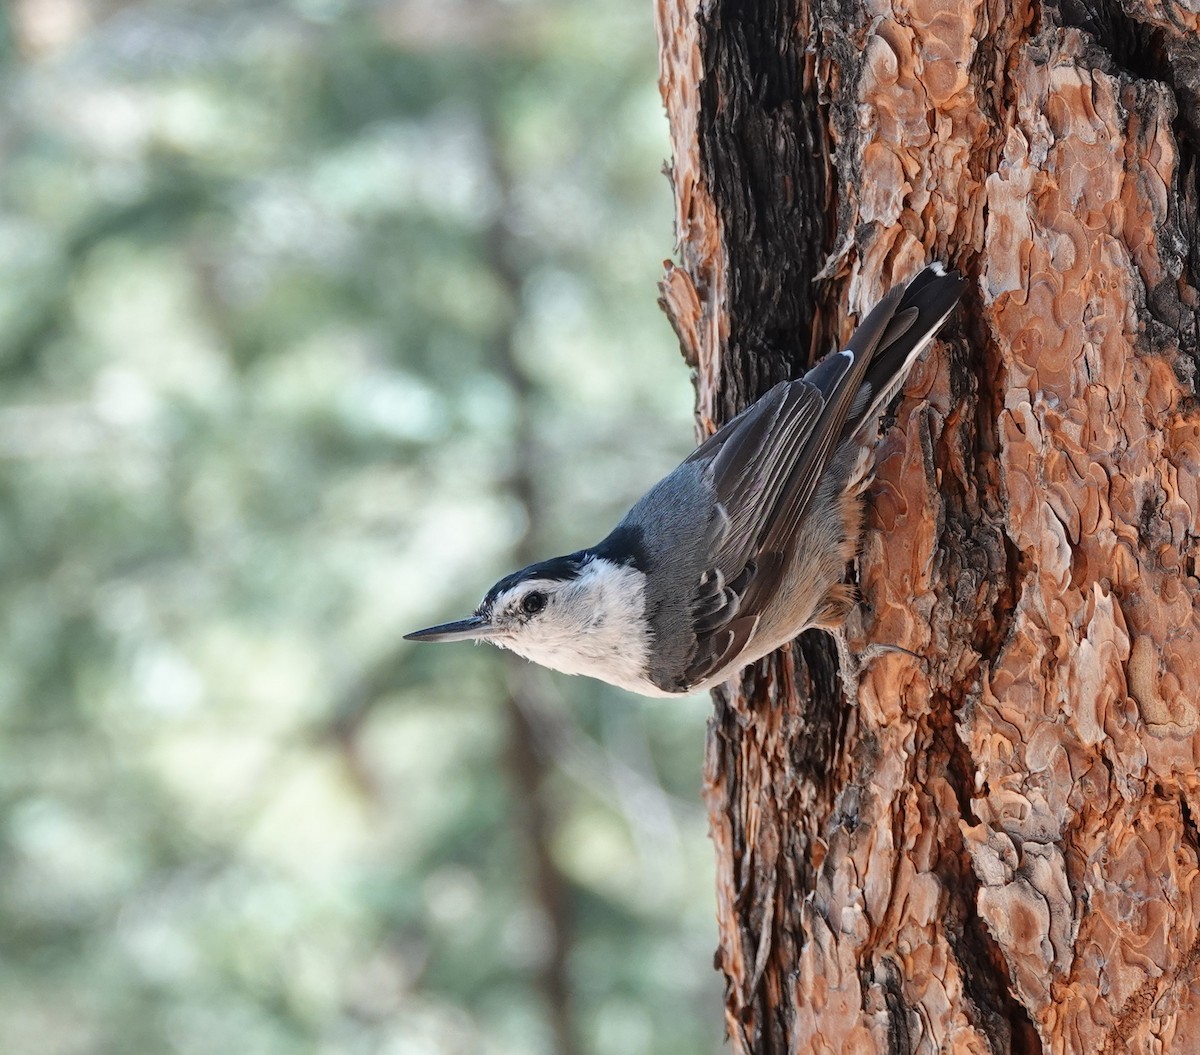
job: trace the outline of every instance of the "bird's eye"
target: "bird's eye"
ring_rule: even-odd
[[[545,608],[547,600],[546,595],[539,591],[532,591],[525,596],[521,602],[521,606],[524,612],[529,615],[534,615],[540,612]]]

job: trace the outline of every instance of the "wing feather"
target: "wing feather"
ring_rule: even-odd
[[[696,585],[691,608],[695,644],[680,687],[704,683],[734,660],[745,648],[783,580],[782,571],[809,502],[839,444],[879,407],[884,384],[899,383],[911,362],[936,331],[961,294],[962,279],[929,267],[907,286],[893,288],[861,322],[844,351],[826,357],[801,379],[776,385],[694,451],[687,461],[703,463],[718,506],[709,537],[711,560]]]
[[[684,685],[689,686],[702,683],[741,653],[750,639],[758,623],[758,615],[735,619],[727,624],[708,633],[698,640],[695,656],[684,673]]]

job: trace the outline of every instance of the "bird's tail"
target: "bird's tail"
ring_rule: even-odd
[[[925,268],[901,290],[893,290],[864,319],[849,342],[849,348],[857,354],[870,354],[870,359],[846,421],[844,435],[852,434],[879,415],[902,385],[912,364],[928,344],[959,300],[966,286],[966,280],[956,271],[947,272],[941,263],[935,262]]]

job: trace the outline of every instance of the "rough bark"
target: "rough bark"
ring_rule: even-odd
[[[1200,344],[1200,9],[1193,0],[929,1],[657,0],[663,97],[672,123],[680,264],[667,266],[662,299],[696,375],[702,433],[830,348],[887,288],[933,258],[961,267],[972,283],[957,317],[914,371],[881,438],[858,575],[861,602],[846,629],[843,663],[826,635],[811,633],[715,697],[705,788],[718,867],[719,967],[726,977],[727,1028],[735,1052],[1186,1052],[1200,1049],[1200,781],[1200,405],[1196,397]],[[917,653],[870,650],[882,642]]]

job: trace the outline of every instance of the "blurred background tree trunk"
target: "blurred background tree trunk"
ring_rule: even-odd
[[[1198,348],[1200,13],[1182,0],[1089,0],[844,5],[828,0],[657,0],[662,89],[672,126],[680,264],[667,266],[662,299],[697,376],[698,418],[703,433],[846,338],[854,321],[888,288],[934,258],[963,269],[971,283],[959,312],[913,374],[881,439],[858,575],[862,602],[846,630],[849,656],[871,656],[871,643],[903,646],[840,671],[829,636],[812,632],[717,695],[708,741],[706,792],[718,868],[719,966],[726,979],[726,1023],[734,1052],[1189,1052],[1200,1034],[1200,884],[1198,877],[1200,418],[1196,396]]]

